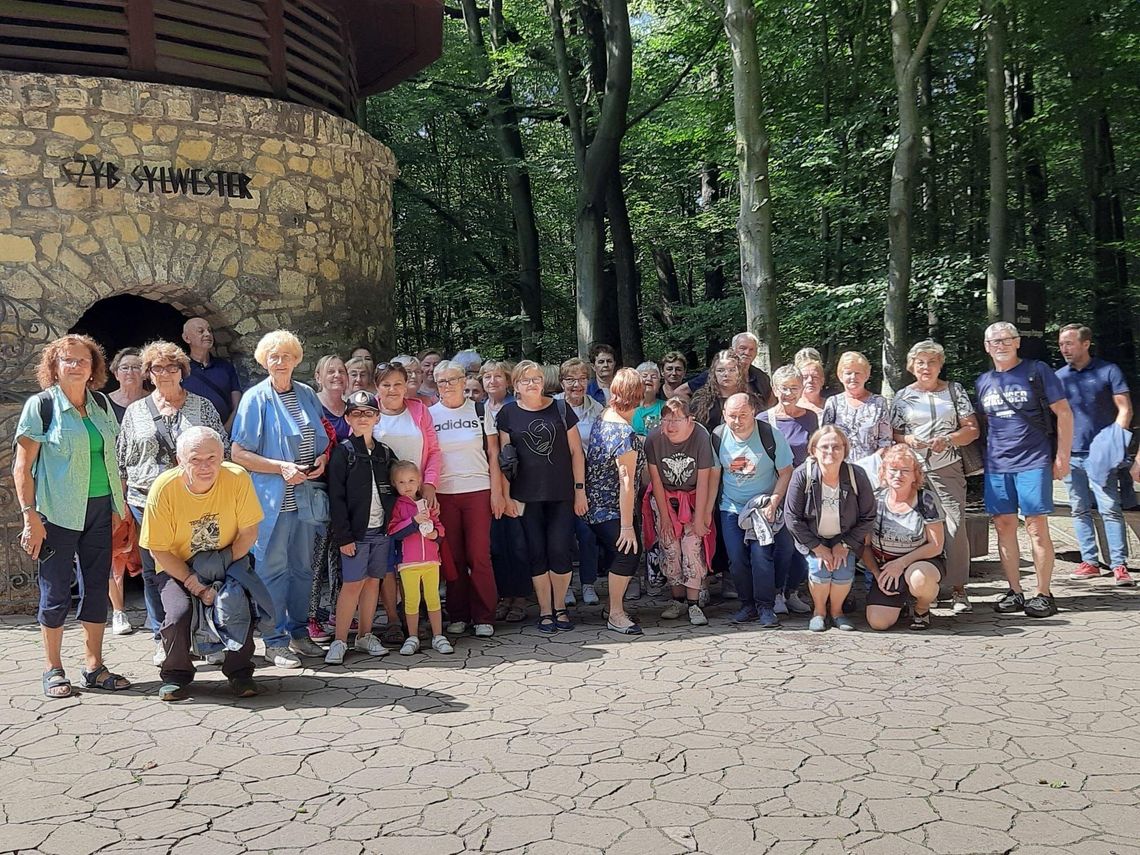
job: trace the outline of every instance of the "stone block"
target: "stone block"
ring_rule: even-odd
[[[9,234],[0,234],[0,262],[15,263],[25,263],[34,261],[36,257],[36,247],[31,238]]]
[[[207,139],[184,139],[179,144],[177,150],[177,157],[193,163],[199,163],[207,161],[211,156],[213,149],[213,145],[211,141]]]
[[[19,177],[38,175],[42,168],[42,158],[35,154],[16,148],[0,149],[0,175]]]
[[[94,134],[87,120],[83,116],[67,115],[65,116],[57,116],[53,122],[52,127],[53,132],[81,141],[89,140]]]

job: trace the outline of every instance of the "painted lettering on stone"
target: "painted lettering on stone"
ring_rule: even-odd
[[[184,168],[138,164],[126,173],[120,165],[88,156],[80,156],[64,161],[61,170],[66,182],[81,188],[112,189],[122,184],[130,192],[166,195],[218,196],[224,198],[253,199],[250,189],[251,176],[240,172],[216,169]]]

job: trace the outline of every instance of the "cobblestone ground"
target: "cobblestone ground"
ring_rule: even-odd
[[[986,603],[1002,586],[984,578],[973,580],[976,613],[956,618],[938,609],[933,630],[811,634],[797,618],[778,631],[731,628],[724,609],[712,609],[708,628],[656,621],[649,599],[640,601],[646,636],[629,641],[604,632],[597,609],[579,610],[584,626],[549,639],[530,627],[505,629],[489,641],[462,639],[454,656],[350,658],[347,667],[258,671],[265,695],[235,702],[216,668],[201,668],[193,700],[174,705],[159,703],[150,642],[141,634],[108,640],[108,661],[136,682],[137,691],[115,695],[87,692],[65,703],[40,699],[38,633],[26,618],[0,622],[0,851],[59,853],[318,853],[322,855],[488,852],[534,855],[716,853],[1110,853],[1140,853],[1140,746],[1134,721],[1140,704],[1140,594],[1101,583],[1057,583],[1060,614],[1044,621],[996,616]],[[68,631],[66,663],[78,677],[78,631]]]

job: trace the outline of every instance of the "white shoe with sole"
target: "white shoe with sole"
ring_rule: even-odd
[[[331,644],[324,658],[325,665],[342,665],[347,651],[347,646],[346,642],[339,640],[334,640]]]
[[[266,646],[264,657],[268,664],[276,667],[293,669],[301,667],[300,657],[286,646]]]
[[[433,636],[432,643],[433,649],[439,653],[444,654],[451,654],[454,652],[454,648],[446,637],[442,635]]]
[[[474,633],[475,637],[484,638],[492,637],[494,634],[494,626],[491,624],[474,624]]]
[[[115,635],[128,635],[134,633],[134,628],[125,612],[121,611],[114,611],[112,618],[112,633]]]
[[[691,625],[696,626],[708,625],[708,620],[698,604],[693,604],[688,607],[688,615]]]
[[[447,633],[453,635],[461,635],[466,633],[468,626],[466,622],[462,621],[453,621],[447,625],[446,630]]]
[[[166,654],[162,640],[161,641],[156,642],[155,652],[153,658],[153,664],[157,667],[161,667],[164,663],[166,658]]]
[[[375,657],[387,655],[387,650],[376,636],[372,632],[357,636],[354,646],[355,649],[359,651]]]
[[[683,602],[676,600],[672,600],[662,611],[660,615],[661,619],[668,620],[675,620],[680,618],[686,611],[686,607]]]
[[[420,642],[418,637],[411,636],[406,639],[399,651],[400,655],[412,655],[418,653],[420,649]]]
[[[961,593],[956,592],[952,593],[951,602],[952,610],[954,614],[972,613],[973,607],[965,591]]]

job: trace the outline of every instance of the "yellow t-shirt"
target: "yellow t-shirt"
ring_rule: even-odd
[[[187,561],[198,552],[218,549],[231,545],[240,529],[257,525],[264,516],[249,475],[241,466],[224,461],[217,479],[207,494],[194,494],[185,486],[179,466],[169,470],[158,477],[149,491],[139,541],[141,546],[152,551],[170,552]],[[162,566],[156,566],[157,572],[163,572]]]

